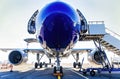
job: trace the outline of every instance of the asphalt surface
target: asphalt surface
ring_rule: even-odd
[[[38,70],[32,69],[31,69],[27,71],[15,71],[11,72],[7,71],[0,71],[0,79],[56,79],[58,78],[54,76],[52,72],[53,72],[53,69],[51,68],[45,68],[47,69],[43,68],[41,69],[36,69]],[[60,78],[63,79],[120,79],[120,73],[113,73],[109,74],[108,72],[97,74],[93,77],[89,75],[89,73],[85,75],[84,75],[81,73],[73,69],[69,68],[65,68],[63,69],[64,75]]]

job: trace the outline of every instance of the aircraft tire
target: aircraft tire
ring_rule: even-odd
[[[63,73],[63,69],[61,65],[60,68],[60,73]]]
[[[73,66],[75,69],[76,67],[76,63],[74,61]]]
[[[43,65],[42,66],[42,61],[39,65],[41,69]]]
[[[56,67],[55,65],[53,72],[54,73],[56,73],[57,69],[56,71]]]
[[[90,70],[90,75],[93,76],[95,76],[95,71],[93,69],[91,72]]]
[[[81,67],[81,63],[79,61],[78,66],[80,69]]]
[[[45,65],[46,69],[48,66],[48,64],[46,62]]]
[[[38,63],[36,62],[34,66],[36,70],[37,67],[38,69]]]
[[[87,73],[87,72],[84,68],[83,70],[83,75],[86,75]]]

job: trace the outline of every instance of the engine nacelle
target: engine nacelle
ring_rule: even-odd
[[[88,55],[88,60],[91,62],[93,62],[99,65],[103,63],[105,63],[103,62],[107,60],[107,58],[106,53],[103,51],[97,50],[99,49],[95,49],[91,51]]]
[[[19,65],[23,63],[27,62],[28,58],[27,52],[26,54],[24,51],[20,50],[14,50],[12,51],[11,51],[8,57],[9,62],[14,65]]]

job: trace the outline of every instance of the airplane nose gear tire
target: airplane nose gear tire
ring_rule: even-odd
[[[60,73],[63,73],[63,69],[61,65],[60,68]]]
[[[56,67],[55,65],[53,73],[56,73]]]
[[[61,65],[58,69],[55,65],[53,72],[54,73],[58,73],[58,72],[62,74],[63,73],[63,69]]]

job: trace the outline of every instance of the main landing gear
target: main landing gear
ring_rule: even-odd
[[[42,62],[39,63],[35,62],[35,69],[40,68],[44,67],[43,66]]]
[[[44,64],[45,63],[40,62],[41,58],[45,55],[43,54],[42,53],[41,57],[39,53],[37,53],[37,63],[36,61],[34,65],[35,69],[40,68],[42,68]]]
[[[82,68],[82,64],[83,62],[82,63],[78,62],[79,60],[79,53],[74,54],[76,55],[72,54],[72,55],[76,61],[76,62],[73,63],[73,68],[78,68],[76,67],[81,68]]]
[[[79,69],[81,67],[81,63],[79,62],[75,62],[74,61],[73,66],[75,68],[78,66]]]

